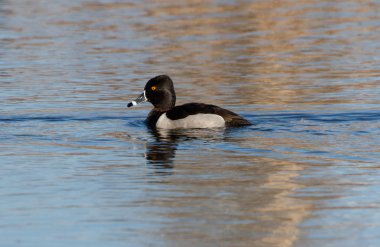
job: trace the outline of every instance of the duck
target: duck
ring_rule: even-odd
[[[176,129],[205,128],[241,127],[253,124],[252,123],[239,115],[231,111],[212,104],[196,103],[188,103],[176,106],[176,95],[172,79],[167,75],[159,75],[147,81],[142,93],[134,100],[128,103],[127,107],[132,107],[144,102],[150,102],[154,107],[147,116],[146,122],[149,127],[155,129]]]

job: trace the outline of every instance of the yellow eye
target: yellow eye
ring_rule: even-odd
[[[153,91],[154,91],[158,88],[156,86],[152,86],[151,89]]]

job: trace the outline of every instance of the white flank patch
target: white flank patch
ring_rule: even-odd
[[[167,119],[166,113],[161,115],[156,124],[157,129],[158,128],[167,129],[190,128],[210,128],[225,127],[225,123],[224,118],[220,116],[215,114],[200,114],[190,115],[185,118],[176,120],[172,120],[168,118]]]

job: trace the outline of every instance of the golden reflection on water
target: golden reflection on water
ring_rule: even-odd
[[[280,2],[264,1],[238,3],[231,5],[216,4],[202,1],[196,3],[190,2],[159,4],[147,8],[146,15],[158,22],[150,23],[136,22],[132,27],[142,33],[160,41],[153,49],[160,51],[159,56],[152,55],[146,62],[152,66],[163,64],[170,67],[170,71],[180,88],[188,84],[196,85],[187,96],[193,98],[206,98],[201,95],[213,95],[212,99],[223,105],[228,99],[233,104],[262,104],[277,105],[280,110],[282,105],[291,104],[321,104],[352,103],[353,99],[349,97],[335,97],[335,95],[343,92],[347,87],[337,85],[333,82],[321,82],[320,77],[331,79],[358,78],[369,73],[375,76],[380,74],[379,70],[372,64],[363,68],[352,67],[351,60],[361,52],[353,48],[366,35],[375,43],[376,37],[367,32],[375,27],[362,27],[361,23],[376,19],[376,15],[373,11],[373,4],[369,3],[352,4],[349,15],[343,15],[347,9],[342,9],[339,3],[324,2],[318,5],[315,1]],[[378,80],[362,82],[359,87],[377,88]],[[332,96],[324,99],[316,96],[329,92]],[[241,96],[238,101],[227,96],[236,95]],[[328,47],[340,47],[334,51]],[[232,91],[226,93],[226,87]],[[350,35],[355,30],[358,34]],[[237,85],[231,88],[231,84]],[[363,14],[358,16],[358,12]]]
[[[308,215],[312,208],[310,204],[301,202],[292,198],[293,193],[303,186],[295,182],[303,168],[303,164],[259,157],[245,156],[240,156],[238,162],[242,164],[228,165],[237,162],[235,156],[219,156],[211,151],[206,153],[198,154],[197,159],[200,163],[194,164],[191,160],[177,165],[177,169],[186,176],[179,179],[165,179],[165,185],[173,192],[180,192],[183,196],[173,193],[173,197],[157,198],[151,202],[154,206],[172,209],[162,214],[166,219],[173,219],[173,223],[169,223],[157,233],[171,240],[171,245],[189,246],[193,239],[204,245],[211,244],[241,246],[293,246],[299,235],[299,225]],[[224,174],[223,178],[214,177],[213,174]],[[212,156],[212,165],[205,165],[210,163],[210,156]],[[251,164],[249,167],[243,164]]]
[[[161,214],[170,221],[156,233],[170,240],[170,245],[188,246],[194,238],[199,243],[206,244],[216,244],[240,246],[293,246],[299,235],[299,224],[307,217],[312,209],[312,205],[304,201],[300,201],[293,197],[294,193],[304,186],[296,182],[299,175],[308,165],[300,162],[287,161],[243,154],[232,150],[225,154],[221,154],[218,150],[209,149],[196,154],[196,160],[191,156],[184,160],[177,161],[175,157],[178,143],[187,142],[192,139],[208,140],[223,142],[225,134],[223,130],[215,131],[205,130],[183,131],[170,132],[159,130],[155,135],[160,144],[148,144],[146,157],[148,161],[153,161],[153,169],[171,168],[176,167],[176,173],[180,173],[182,177],[166,179],[162,181],[168,189],[169,195],[162,198],[157,198],[150,202],[153,206],[171,209]],[[244,149],[248,147],[265,149],[269,149],[274,145],[282,145],[276,140],[270,140],[254,141],[250,138],[228,140]],[[282,140],[287,143],[293,140]]]
[[[59,30],[66,26],[73,29],[78,37],[72,47],[48,40],[55,37],[64,37],[58,32],[46,36],[41,31],[31,37],[23,35],[11,42],[11,47],[18,49],[29,47],[52,47],[60,45],[62,49],[76,49],[79,44],[88,58],[108,54],[122,54],[126,57],[144,53],[143,64],[128,64],[135,73],[142,74],[140,80],[145,80],[157,74],[165,73],[171,75],[181,93],[179,103],[190,99],[229,105],[240,105],[257,104],[268,105],[280,110],[289,108],[296,104],[298,108],[301,104],[307,109],[308,105],[354,103],[361,98],[353,95],[345,95],[349,84],[339,85],[338,81],[343,79],[358,80],[370,76],[377,78],[380,74],[375,61],[363,60],[360,56],[371,55],[373,49],[356,48],[362,42],[376,42],[377,25],[362,25],[377,20],[376,10],[379,6],[370,2],[351,2],[347,5],[337,2],[299,1],[286,1],[282,2],[264,1],[241,2],[232,4],[203,1],[190,1],[143,4],[115,2],[102,2],[94,1],[75,4],[56,4],[49,10],[31,5],[28,15],[65,10],[81,18],[71,18],[48,15],[41,20],[47,22],[50,28]],[[140,38],[151,40],[143,47],[133,47],[129,45],[127,32],[132,32]],[[93,39],[89,39],[80,33],[103,34],[106,41],[119,40],[110,46]],[[374,79],[353,83],[354,87],[378,89],[378,81]],[[24,14],[16,3],[13,15]],[[20,33],[26,32],[24,26],[11,26]],[[110,73],[127,68],[118,68],[108,67],[113,71],[104,73]],[[115,15],[114,19],[109,17]]]

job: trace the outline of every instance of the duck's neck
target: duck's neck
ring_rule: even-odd
[[[169,99],[171,100],[163,100],[158,103],[154,104],[153,103],[154,107],[153,111],[154,110],[160,112],[165,112],[170,110],[173,108],[174,108],[176,101],[176,97],[174,91],[173,89],[173,94],[172,92],[169,97],[169,94],[164,95],[163,98]]]

